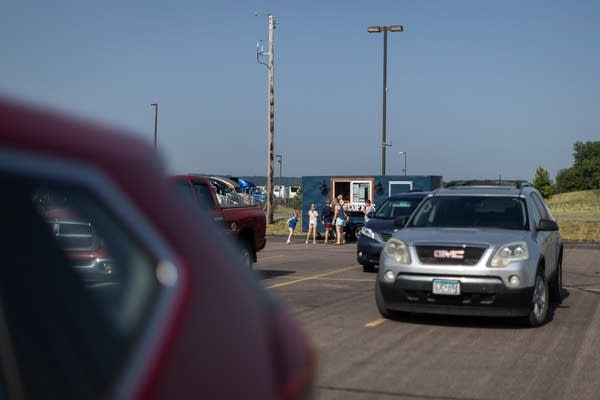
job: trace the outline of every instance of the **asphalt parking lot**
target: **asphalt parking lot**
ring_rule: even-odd
[[[303,237],[299,236],[288,246],[284,237],[269,237],[267,246],[260,254],[255,269],[262,284],[285,304],[309,334],[317,351],[318,367],[315,391],[315,399],[599,399],[600,394],[600,245],[565,247],[563,267],[564,272],[565,298],[560,305],[551,307],[551,321],[539,328],[528,328],[509,319],[414,315],[402,321],[385,320],[380,317],[374,302],[375,274],[363,272],[355,257],[356,243],[343,245],[305,244]]]

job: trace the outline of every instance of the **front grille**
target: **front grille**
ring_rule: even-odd
[[[478,263],[486,249],[485,247],[473,247],[451,246],[431,246],[417,246],[416,250],[420,261],[425,264],[450,265],[465,265],[470,266]]]
[[[380,233],[382,232],[378,233],[378,234],[381,240],[380,241],[385,243],[385,242],[389,241],[389,240],[392,236],[392,234],[390,233]]]
[[[62,248],[67,251],[93,251],[97,249],[97,238],[91,225],[87,223],[72,221],[50,221],[53,231],[57,238]]]

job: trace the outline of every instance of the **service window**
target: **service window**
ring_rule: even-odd
[[[361,210],[364,206],[364,202],[368,199],[372,200],[374,183],[372,178],[359,178],[355,179],[349,178],[331,178],[331,185],[334,198],[341,194],[347,210]]]

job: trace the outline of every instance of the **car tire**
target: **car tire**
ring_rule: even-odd
[[[355,240],[359,240],[358,239],[361,233],[362,229],[364,225],[362,224],[360,224],[355,227],[354,232]]]
[[[534,289],[530,306],[530,310],[526,320],[527,324],[531,327],[537,327],[542,325],[547,321],[549,309],[549,290],[547,280],[542,270],[539,268],[535,278]]]
[[[375,270],[375,265],[371,263],[364,263],[363,265],[362,263],[363,271],[364,272],[374,272]]]
[[[252,270],[253,266],[253,258],[254,260],[252,245],[246,240],[244,240],[241,244],[240,254],[242,262],[242,265],[246,268],[250,270]]]
[[[381,292],[380,284],[376,280],[375,287],[376,285],[375,291],[375,295],[376,303],[378,310],[380,314],[383,318],[389,319],[391,318],[391,314],[389,310],[387,308]]]
[[[562,252],[559,256],[555,273],[550,284],[550,301],[560,303],[562,299],[563,282],[562,277]]]
[[[397,321],[405,319],[408,317],[410,313],[400,311],[392,310],[388,310],[380,288],[379,282],[376,281],[376,287],[375,291],[376,303],[378,310],[381,316],[386,319],[397,320]]]

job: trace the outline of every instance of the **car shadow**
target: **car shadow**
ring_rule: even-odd
[[[264,279],[268,279],[275,278],[280,276],[284,276],[296,273],[296,271],[291,271],[271,270],[257,270],[255,271],[259,279],[263,280]]]
[[[393,320],[401,322],[418,324],[423,325],[430,325],[453,327],[478,328],[483,329],[530,329],[532,328],[518,318],[504,317],[465,316],[410,313],[401,313]],[[568,290],[563,289],[562,298],[562,302],[551,302],[549,305],[548,315],[546,323],[550,323],[554,318],[555,310],[569,307],[564,304],[564,300],[568,298],[570,294]]]

